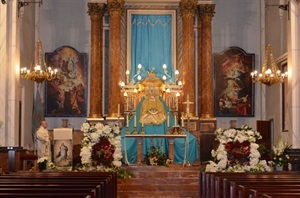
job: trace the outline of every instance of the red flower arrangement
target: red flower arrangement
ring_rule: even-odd
[[[105,167],[111,167],[114,159],[113,155],[115,151],[115,148],[109,141],[106,137],[101,137],[98,143],[94,144],[92,148],[92,159],[96,164],[97,165],[101,165]]]
[[[241,143],[237,142],[228,142],[225,146],[225,150],[227,151],[228,159],[228,163],[232,165],[237,164],[237,163],[241,165],[247,165],[249,164],[250,146],[250,142],[248,141],[246,141]]]

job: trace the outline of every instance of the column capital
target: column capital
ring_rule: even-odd
[[[194,17],[196,12],[197,6],[197,0],[181,0],[179,4],[180,11],[182,16],[187,17]]]
[[[124,8],[125,1],[123,0],[109,0],[107,1],[108,5],[108,9],[109,15],[121,15],[122,12]]]
[[[208,16],[213,17],[215,13],[215,4],[200,4],[199,6],[198,4],[199,16],[201,17]]]
[[[88,3],[88,14],[91,16],[97,16],[102,17],[104,15],[105,9],[105,4],[103,3]]]

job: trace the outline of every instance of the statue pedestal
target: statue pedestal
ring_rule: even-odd
[[[168,154],[169,158],[173,161],[174,161],[174,139],[177,138],[184,138],[184,146],[185,144],[186,145],[186,139],[187,135],[183,134],[184,135],[172,135],[174,134],[166,135],[163,134],[161,135],[152,134],[154,135],[146,134],[133,134],[131,135],[125,135],[125,138],[136,138],[138,143],[137,147],[137,165],[142,165],[143,158],[143,154],[142,150],[143,146],[143,139],[146,138],[167,138],[168,140],[168,147],[169,145]],[[184,150],[184,159],[183,166],[185,165],[186,161],[186,146],[185,146]]]

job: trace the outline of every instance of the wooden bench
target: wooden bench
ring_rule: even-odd
[[[37,194],[43,193],[45,189],[52,193],[57,193],[61,192],[63,197],[65,193],[66,194],[70,194],[73,188],[75,192],[80,192],[79,188],[83,188],[83,190],[86,196],[93,197],[110,197],[114,198],[117,197],[117,174],[112,172],[40,172],[18,172],[14,173],[11,173],[7,175],[0,175],[0,196],[8,196],[9,187],[7,185],[13,186],[17,189],[18,188],[22,189],[26,188],[29,194],[30,194],[34,187],[39,189],[35,189]],[[16,194],[20,190],[15,190]],[[1,189],[5,189],[5,191],[1,191]],[[27,186],[31,184],[31,187]],[[63,190],[65,187],[65,191]]]
[[[50,179],[52,180],[58,177],[60,179],[58,180],[71,179],[72,181],[69,182],[74,182],[73,180],[77,180],[80,181],[86,179],[92,180],[101,181],[100,186],[101,184],[104,194],[105,192],[105,197],[116,197],[117,195],[117,174],[112,172],[42,172],[38,173],[26,172],[21,172],[23,173],[17,172],[19,173],[11,173],[10,176],[17,175],[15,176],[21,177],[19,176],[34,178],[41,178]]]
[[[248,197],[246,194],[242,197],[247,197],[257,198],[262,196],[262,194],[266,194],[274,192],[275,193],[300,193],[300,189],[299,188],[300,186],[280,186],[280,188],[277,188],[273,186],[259,186],[255,187],[255,191],[254,189],[249,189]]]
[[[213,197],[237,197],[239,194],[238,190],[238,186],[243,182],[242,186],[248,186],[245,184],[251,184],[251,185],[255,184],[259,179],[259,182],[263,181],[268,182],[273,182],[273,184],[275,179],[280,179],[277,185],[280,185],[283,180],[289,181],[291,183],[295,183],[296,181],[300,181],[299,173],[292,172],[288,172],[278,173],[273,172],[269,173],[201,173],[199,179],[199,196],[207,198]]]
[[[298,198],[300,197],[300,193],[267,193],[269,194],[264,194],[260,197],[265,198]]]

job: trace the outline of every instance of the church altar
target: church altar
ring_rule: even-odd
[[[186,145],[186,139],[187,135],[183,134],[174,135],[172,134],[163,134],[159,135],[155,134],[156,135],[137,134],[131,134],[129,135],[125,135],[125,138],[136,138],[138,144],[137,151],[137,163],[140,164],[143,162],[143,157],[142,153],[143,141],[144,138],[151,138],[149,139],[158,138],[166,138],[168,141],[168,153],[167,155],[169,160],[174,161],[174,139],[177,138],[184,138],[184,146],[185,144]],[[184,158],[183,165],[187,164],[186,163],[186,146],[185,147],[184,152]],[[127,155],[125,152],[125,156],[127,156]],[[126,157],[125,160],[127,159]],[[124,151],[126,152],[126,150]],[[128,163],[127,161],[126,163]],[[126,140],[125,141],[126,143]]]
[[[136,138],[126,138],[126,135],[135,135],[141,134],[142,128],[144,128],[144,133],[147,135],[154,135],[150,138],[143,138],[142,147],[142,155],[145,156],[149,150],[151,146],[156,146],[163,150],[164,153],[169,154],[169,146],[168,139],[163,137],[162,135],[166,135],[168,128],[168,124],[171,128],[176,125],[178,126],[175,122],[175,118],[170,111],[169,108],[164,101],[162,97],[159,97],[160,102],[163,104],[164,111],[168,114],[168,119],[160,124],[150,124],[144,125],[143,123],[139,122],[141,114],[141,109],[145,98],[142,98],[139,104],[136,109],[135,114],[128,121],[128,132],[125,126],[121,131],[122,152],[124,157],[123,159],[123,163],[132,164],[138,163],[137,159],[138,157],[138,142]],[[183,131],[187,138],[174,138],[174,156],[168,156],[173,159],[173,163],[179,164],[183,164],[186,162],[193,163],[198,157],[198,147],[196,138],[186,130],[179,126]],[[158,138],[154,138],[156,134],[160,136]],[[138,132],[135,134],[135,129]]]

